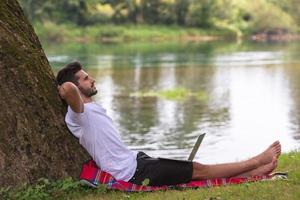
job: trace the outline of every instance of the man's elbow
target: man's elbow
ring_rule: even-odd
[[[72,96],[78,92],[77,90],[78,90],[77,86],[74,83],[70,82],[66,82],[62,84],[59,89],[59,95],[60,95],[62,99],[66,100],[70,98]]]

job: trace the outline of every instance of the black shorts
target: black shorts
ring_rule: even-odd
[[[192,178],[193,168],[193,163],[190,161],[184,161],[176,160],[161,158],[153,158],[149,156],[143,152],[139,152],[137,155],[137,168],[134,175],[128,182],[140,185],[158,186],[165,185],[172,185],[189,182]]]

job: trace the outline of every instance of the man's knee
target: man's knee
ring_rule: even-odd
[[[206,165],[204,165],[202,164],[197,162],[193,162],[193,172],[192,179],[201,179],[206,170]]]

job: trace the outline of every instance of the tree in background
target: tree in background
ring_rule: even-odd
[[[126,18],[127,20],[128,11],[127,7],[128,5],[132,5],[130,2],[129,4],[127,0],[100,0],[101,4],[108,4],[113,9],[113,13],[111,17],[111,20],[116,23],[123,23],[127,21]]]
[[[126,6],[128,10],[128,20],[129,22],[133,22],[135,24],[142,23],[144,22],[141,7],[141,0],[127,0],[126,2]]]
[[[93,0],[59,0],[61,1],[51,0],[42,1],[36,0],[19,0],[28,18],[32,22],[49,20],[58,23],[71,22],[77,24],[75,25],[84,26],[89,24],[89,14],[88,5],[96,2]]]
[[[114,0],[102,0],[100,3],[108,5],[115,11],[111,18],[112,22],[117,23],[125,23],[144,24],[142,23],[151,24],[172,24],[176,22],[176,16],[174,12],[175,8],[175,0],[153,0],[149,1],[145,0],[124,0],[120,1]]]
[[[216,14],[219,10],[218,4],[218,0],[200,0],[196,1],[192,1],[192,2],[189,6],[188,16],[187,17],[187,21],[188,25],[200,27],[205,28],[210,28],[214,26],[214,19],[216,15]]]
[[[50,9],[47,7],[52,7],[52,2],[50,1],[31,0],[30,0],[20,0],[20,3],[24,10],[28,19],[32,22],[34,21],[38,21],[42,20],[43,17],[47,17],[47,13],[43,12],[48,9]]]
[[[175,3],[176,22],[176,24],[181,25],[186,25],[186,17],[187,15],[190,2],[190,0],[176,0]]]
[[[141,4],[143,16],[144,21],[149,24],[155,24],[159,23],[160,20],[159,15],[160,6],[162,5],[160,1],[161,0],[153,0],[151,1],[143,0]]]

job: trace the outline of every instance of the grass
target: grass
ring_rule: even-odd
[[[203,91],[193,92],[187,89],[183,88],[175,88],[173,89],[172,89],[157,91],[140,92],[132,93],[130,95],[131,97],[135,97],[139,98],[144,97],[156,97],[168,100],[181,101],[183,101],[187,99],[188,98],[193,97],[200,101],[203,101],[208,99],[208,95]]]
[[[73,24],[57,24],[50,22],[46,22],[42,23],[38,23],[34,24],[35,31],[40,39],[45,42],[55,42],[53,43],[70,42],[95,43],[114,43],[136,41],[166,41],[164,40],[173,41],[191,41],[214,40],[223,37],[236,38],[236,33],[229,29],[204,29],[188,27],[153,25],[135,25],[127,24],[123,25],[103,24],[83,27],[79,27]]]
[[[157,200],[191,199],[218,200],[238,200],[236,199],[247,200],[259,199],[268,200],[298,200],[300,196],[300,152],[291,152],[293,153],[283,154],[280,158],[278,167],[278,171],[289,171],[289,180],[281,180],[260,182],[237,185],[219,187],[181,190],[172,190],[157,192],[128,193],[115,191],[109,191],[103,186],[97,189],[89,188],[70,178],[53,182],[42,178],[36,185],[25,185],[17,189],[7,188],[0,188],[0,199],[21,199],[25,200],[30,199],[69,199],[92,200],[107,200],[132,199],[141,200],[139,199],[150,200],[154,199]]]

